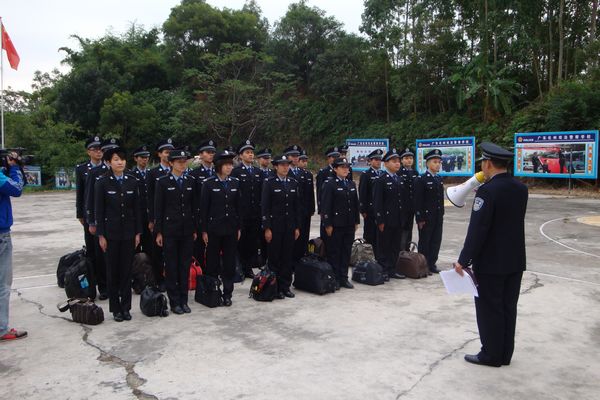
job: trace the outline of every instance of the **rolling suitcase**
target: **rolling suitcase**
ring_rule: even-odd
[[[336,292],[335,291],[336,282],[333,270],[330,264],[317,257],[308,255],[310,256],[303,257],[295,266],[295,278],[293,284],[296,289],[302,290],[322,295],[323,294]]]

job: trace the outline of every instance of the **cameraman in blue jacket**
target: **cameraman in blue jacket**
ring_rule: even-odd
[[[6,342],[26,337],[28,332],[19,330],[8,328],[10,294],[12,282],[12,244],[10,230],[13,222],[12,209],[10,197],[19,197],[22,192],[24,184],[24,176],[17,162],[19,157],[16,153],[10,152],[5,157],[5,166],[0,173],[0,342]]]

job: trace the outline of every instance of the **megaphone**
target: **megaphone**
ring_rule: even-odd
[[[479,187],[484,183],[485,179],[484,173],[481,170],[468,180],[465,182],[459,185],[447,188],[446,191],[446,196],[451,203],[455,206],[461,208],[465,205],[466,198],[471,191]]]

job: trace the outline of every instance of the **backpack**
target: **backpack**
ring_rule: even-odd
[[[64,279],[64,289],[68,298],[89,298],[94,299],[96,292],[95,287],[90,286],[90,283],[88,278],[92,268],[90,260],[83,256],[79,261],[75,263],[66,269]]]
[[[384,284],[383,270],[382,266],[375,262],[367,261],[362,261],[357,263],[354,267],[352,275],[352,280],[359,283],[370,285],[374,286]]]
[[[132,287],[135,293],[139,294],[143,291],[145,287],[150,286],[155,286],[155,281],[152,266],[152,262],[149,256],[145,253],[141,252],[135,254],[133,259],[131,277],[132,275]]]
[[[369,261],[375,261],[374,251],[372,245],[368,244],[364,239],[358,239],[354,240],[351,251],[350,266],[354,266],[360,262]]]
[[[65,287],[64,279],[66,270],[75,263],[78,262],[81,258],[86,256],[86,248],[84,245],[83,248],[74,252],[65,255],[61,257],[58,263],[57,270],[57,285],[61,288]]]
[[[196,288],[197,282],[197,278],[203,274],[202,268],[195,258],[193,257],[191,262],[189,275],[188,290],[195,290]]]
[[[211,308],[217,307],[222,305],[223,301],[222,296],[222,292],[220,287],[221,283],[219,279],[206,275],[201,275],[197,281],[197,282],[194,300],[197,302]]]
[[[70,310],[73,322],[89,325],[98,325],[104,321],[104,313],[102,308],[94,303],[90,298],[77,298],[75,299],[69,299],[65,302],[57,305],[60,312],[64,312]]]
[[[319,257],[324,258],[326,257],[326,251],[324,241],[323,241],[320,237],[309,240],[308,245],[308,252],[309,254],[313,254]]]
[[[310,255],[302,258],[295,266],[295,275],[293,284],[295,288],[320,295],[328,293],[335,293],[336,279],[331,265],[325,261],[314,255]]]
[[[267,267],[259,272],[254,278],[250,290],[249,297],[250,297],[257,301],[262,301],[269,302],[273,301],[277,294],[278,286],[277,281],[276,274]]]
[[[141,292],[140,299],[140,308],[143,314],[150,317],[157,316],[165,317],[169,315],[167,304],[167,299],[165,295],[156,287],[152,286],[148,286]]]

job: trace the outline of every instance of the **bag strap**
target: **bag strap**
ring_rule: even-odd
[[[409,245],[409,250],[413,252],[418,252],[418,244],[415,242],[410,242]]]
[[[364,239],[362,238],[358,238],[353,241],[355,243],[359,243],[363,244],[366,243]]]

